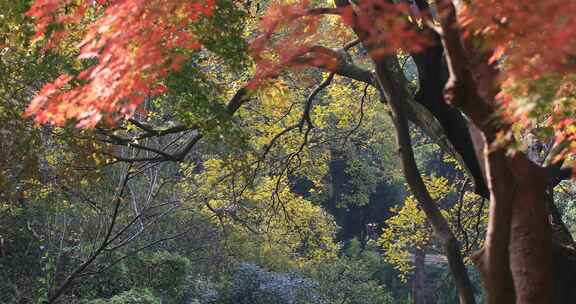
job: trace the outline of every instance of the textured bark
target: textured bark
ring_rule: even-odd
[[[513,203],[510,243],[510,253],[511,269],[514,281],[517,303],[551,303],[553,298],[552,273],[552,240],[547,215],[548,198],[547,191],[548,182],[545,170],[533,163],[524,155],[518,154],[509,161],[510,168],[518,185]]]
[[[496,151],[488,153],[486,148],[486,168],[488,184],[491,194],[490,201],[488,229],[483,250],[476,254],[474,261],[481,273],[483,282],[486,292],[486,303],[515,303],[515,295],[510,265],[508,245],[510,240],[510,227],[512,212],[512,201],[516,190],[516,186],[513,182],[513,178],[508,170],[506,170],[506,160],[504,151]],[[500,180],[506,180],[512,183],[506,185],[497,182]]]
[[[426,304],[425,279],[425,261],[426,253],[421,249],[416,249],[414,253],[414,272],[412,284],[412,304]]]
[[[482,274],[488,304],[504,303],[541,304],[552,303],[552,244],[546,209],[546,188],[548,180],[545,170],[535,165],[523,154],[507,155],[504,148],[494,145],[497,132],[506,132],[510,126],[492,123],[496,113],[495,97],[498,91],[496,68],[487,64],[487,55],[475,50],[471,51],[462,40],[456,19],[456,10],[450,0],[436,0],[443,34],[442,38],[450,73],[450,77],[445,92],[447,100],[465,113],[475,125],[483,136],[485,165],[488,185],[491,194],[488,229],[484,250],[477,255],[475,260]]]
[[[448,223],[438,208],[437,204],[431,197],[426,187],[419,171],[415,160],[410,137],[408,123],[402,108],[401,103],[405,100],[406,92],[404,88],[395,76],[401,75],[396,59],[391,57],[387,57],[380,59],[376,59],[376,70],[379,81],[384,91],[388,92],[388,104],[392,112],[392,116],[395,127],[398,144],[399,154],[405,179],[412,193],[418,202],[433,230],[435,235],[442,245],[445,254],[448,260],[449,268],[454,278],[458,292],[460,303],[465,304],[475,303],[474,291],[462,258],[458,242],[450,228]]]
[[[474,181],[476,194],[477,193],[483,196],[488,196],[488,190],[484,179],[484,175],[474,149],[473,139],[468,130],[468,124],[466,120],[459,110],[451,106],[446,102],[443,92],[449,77],[449,73],[448,68],[444,59],[444,49],[439,35],[430,29],[424,29],[428,35],[432,37],[433,43],[422,52],[411,54],[418,69],[419,88],[415,97],[415,101],[427,108],[440,123],[447,138],[461,157],[464,164]],[[417,0],[416,3],[419,10],[425,13],[430,13],[428,2],[424,0]]]

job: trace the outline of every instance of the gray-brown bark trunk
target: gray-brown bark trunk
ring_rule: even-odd
[[[455,280],[461,304],[468,304],[475,303],[474,291],[461,255],[458,242],[450,228],[448,223],[438,208],[436,203],[431,197],[427,189],[421,176],[415,160],[411,142],[408,124],[405,114],[400,103],[405,100],[406,90],[398,84],[393,76],[401,74],[396,59],[391,57],[387,57],[376,61],[376,70],[379,82],[383,90],[387,92],[389,97],[388,104],[392,112],[392,118],[395,126],[399,151],[403,172],[407,183],[412,193],[415,197],[426,216],[433,229],[435,235],[441,243],[447,257],[449,264],[449,268]]]
[[[425,279],[425,260],[426,254],[421,248],[417,248],[414,253],[414,272],[412,284],[412,304],[426,304]]]

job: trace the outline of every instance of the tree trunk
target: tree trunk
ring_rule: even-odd
[[[442,32],[442,41],[450,76],[444,92],[445,100],[464,113],[477,128],[484,144],[484,167],[490,195],[490,207],[488,231],[484,249],[475,259],[481,271],[486,291],[488,304],[531,303],[545,304],[552,302],[552,245],[548,220],[546,190],[548,179],[543,169],[535,165],[521,153],[509,155],[504,147],[494,145],[498,134],[507,133],[511,128],[505,123],[493,123],[497,113],[496,97],[500,89],[498,82],[498,68],[487,63],[490,53],[474,47],[474,43],[463,39],[457,21],[456,10],[451,0],[435,0]],[[374,58],[379,84],[392,110],[399,143],[399,150],[406,180],[446,251],[451,271],[455,278],[462,303],[474,301],[471,287],[458,248],[458,244],[445,220],[427,191],[414,161],[406,118],[402,108],[402,102],[407,99],[405,89],[394,82],[392,73],[397,72],[389,67],[385,61],[394,62],[395,58]],[[369,41],[369,33],[359,28],[353,28],[362,42]],[[349,5],[349,1],[335,0],[338,7]],[[378,46],[364,44],[370,53],[371,49]],[[360,17],[353,15],[353,20]]]
[[[547,198],[546,194],[547,178],[543,169],[534,164],[520,153],[510,157],[502,150],[488,152],[486,164],[491,197],[488,232],[484,248],[476,257],[475,261],[481,272],[487,295],[487,303],[552,303],[552,277],[551,236],[546,214]]]
[[[426,304],[425,279],[425,259],[426,255],[424,251],[420,248],[416,248],[414,252],[414,272],[412,284],[412,304]]]
[[[426,216],[433,229],[435,235],[441,243],[448,261],[450,271],[454,277],[459,296],[460,304],[466,304],[475,303],[474,291],[461,255],[459,244],[448,223],[438,208],[436,203],[431,197],[421,176],[415,160],[411,142],[408,124],[401,102],[405,100],[406,91],[395,76],[402,74],[395,58],[386,57],[376,61],[376,73],[382,90],[387,93],[389,106],[392,112],[392,119],[394,123],[403,172],[410,189]]]
[[[552,274],[552,241],[547,209],[549,196],[547,194],[548,179],[545,170],[536,165],[523,155],[519,154],[509,160],[512,172],[518,185],[512,206],[512,214],[510,244],[510,255],[511,267],[517,298],[517,303],[551,303],[553,297]],[[499,183],[505,183],[504,179],[500,180]]]
[[[436,236],[442,245],[448,260],[451,273],[454,277],[459,294],[460,303],[465,304],[475,303],[473,288],[464,265],[458,243],[447,222],[428,192],[415,162],[405,110],[402,103],[407,101],[408,94],[404,85],[408,82],[397,79],[403,76],[395,56],[377,56],[371,50],[375,47],[382,47],[382,45],[374,45],[369,42],[369,34],[363,29],[353,25],[354,31],[371,55],[376,67],[376,81],[386,99],[393,113],[393,120],[396,130],[399,152],[406,181],[431,225]],[[335,0],[336,7],[344,7],[351,4],[345,0]],[[353,19],[359,18],[354,14]]]
[[[496,97],[499,91],[498,78],[498,71],[494,65],[489,65],[487,59],[491,54],[472,47],[463,40],[457,20],[456,10],[451,0],[436,0],[442,32],[442,38],[450,73],[450,78],[445,90],[446,100],[466,114],[483,135],[486,177],[491,195],[488,228],[484,249],[475,260],[481,272],[486,291],[488,304],[506,303],[543,304],[552,303],[552,248],[551,237],[546,209],[548,179],[546,170],[534,164],[523,154],[519,152],[512,155],[507,154],[505,143],[496,143],[497,134],[510,132],[510,126],[503,122],[495,123],[494,119],[497,115]]]

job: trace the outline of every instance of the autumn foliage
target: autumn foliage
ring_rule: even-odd
[[[542,135],[546,140],[552,133],[556,144],[563,147],[555,156],[556,160],[567,157],[576,151],[576,124],[573,117],[575,106],[574,74],[576,70],[576,42],[573,37],[576,27],[576,3],[572,1],[504,1],[482,0],[463,7],[460,16],[460,24],[465,28],[464,37],[474,37],[481,41],[481,49],[493,51],[493,55],[488,60],[499,64],[502,90],[499,95],[499,101],[506,119],[524,129],[537,131],[548,130]]]
[[[78,44],[79,50],[78,59],[97,59],[97,64],[89,66],[77,75],[63,74],[53,82],[45,85],[34,99],[26,112],[27,115],[35,115],[36,122],[60,125],[71,119],[76,120],[78,127],[93,127],[104,118],[109,121],[131,116],[145,98],[159,94],[165,90],[160,81],[169,71],[178,69],[184,57],[178,52],[197,49],[201,46],[190,29],[190,24],[203,17],[208,17],[212,15],[215,4],[214,0],[196,1],[174,0],[136,0],[100,1],[94,5],[89,1],[49,0],[37,0],[27,14],[36,21],[37,37],[46,37],[48,47],[52,47],[67,35],[65,25],[83,22],[89,22],[82,41]],[[64,30],[48,31],[53,24],[60,25]]]
[[[162,93],[165,89],[160,82],[171,70],[177,70],[184,59],[182,52],[201,48],[189,26],[199,19],[212,16],[215,5],[214,0],[185,1],[181,0],[115,0],[106,1],[36,0],[27,14],[35,20],[38,38],[42,38],[47,49],[53,47],[68,35],[67,27],[79,23],[87,24],[79,49],[78,59],[95,59],[97,63],[90,65],[77,75],[63,74],[53,82],[45,85],[31,103],[26,114],[35,117],[36,122],[61,125],[70,120],[76,120],[78,127],[92,127],[102,120],[111,121],[132,115],[145,98]],[[576,23],[576,3],[556,0],[544,1],[505,1],[481,0],[459,7],[459,22],[462,37],[481,52],[492,54],[485,59],[498,65],[502,90],[498,96],[505,119],[526,129],[546,129],[548,138],[552,134],[555,141],[565,146],[558,157],[564,157],[576,150],[576,124],[572,115],[574,108],[574,72],[576,68],[576,42],[572,38]],[[257,65],[251,87],[257,86],[262,80],[277,77],[283,69],[305,66],[321,66],[331,71],[338,68],[337,58],[329,52],[319,52],[315,45],[319,34],[317,30],[324,14],[339,15],[343,26],[352,27],[364,33],[363,42],[370,52],[386,55],[401,50],[410,53],[419,52],[431,41],[422,29],[432,22],[429,16],[415,14],[413,8],[403,2],[396,4],[381,0],[367,0],[341,8],[313,8],[308,1],[272,2],[259,26],[261,32],[252,44],[251,51]]]
[[[317,47],[316,43],[319,39],[318,27],[322,17],[326,15],[339,15],[342,26],[358,28],[364,32],[366,36],[364,43],[375,56],[389,55],[400,50],[408,52],[418,52],[431,42],[429,37],[418,29],[415,23],[410,21],[410,7],[404,3],[394,4],[379,0],[362,1],[355,7],[349,6],[341,8],[311,8],[309,1],[304,0],[296,3],[271,5],[260,24],[261,33],[252,43],[252,55],[257,64],[257,70],[251,85],[255,86],[264,79],[276,77],[282,70],[298,68],[302,66],[311,66],[322,67],[329,70],[335,70],[338,66],[337,59],[334,53]]]
[[[484,57],[489,63],[498,65],[500,88],[498,99],[503,119],[524,129],[538,133],[544,141],[554,140],[562,149],[556,150],[555,161],[569,157],[576,151],[576,122],[573,116],[575,105],[576,90],[574,84],[576,68],[576,43],[572,35],[576,27],[576,3],[561,1],[505,1],[483,0],[467,4],[462,3],[459,9],[459,25],[462,29],[461,38],[482,54],[490,54]],[[422,28],[431,23],[431,16],[415,13],[412,7],[402,2],[395,4],[380,0],[368,0],[341,8],[329,10],[306,9],[307,1],[301,1],[296,4],[272,6],[260,27],[266,31],[253,44],[258,64],[257,78],[274,77],[284,68],[295,68],[300,61],[294,59],[312,50],[318,14],[339,14],[343,25],[355,28],[364,35],[363,44],[376,56],[391,54],[399,50],[415,54],[430,44],[430,38]],[[325,62],[325,66],[335,69],[337,65],[329,62],[329,55],[315,53],[315,60]],[[273,33],[278,32],[279,25],[287,25],[288,29],[282,27],[283,39],[273,40]],[[277,54],[265,58],[263,54]],[[316,61],[313,66],[320,65]]]

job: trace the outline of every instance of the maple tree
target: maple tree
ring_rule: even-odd
[[[56,24],[64,25],[81,23],[86,16],[86,9],[96,10],[92,13],[94,19],[84,31],[84,40],[78,44],[79,50],[78,59],[97,59],[97,64],[87,68],[77,75],[63,74],[52,83],[45,86],[32,102],[27,113],[34,113],[36,121],[40,123],[49,122],[60,125],[70,119],[76,119],[79,127],[94,127],[103,117],[111,121],[117,119],[117,113],[124,117],[130,117],[146,97],[157,95],[165,90],[159,82],[171,70],[178,70],[184,58],[180,52],[198,49],[200,45],[190,30],[190,24],[202,17],[211,17],[216,2],[209,0],[200,2],[188,1],[98,1],[96,5],[91,5],[87,0],[77,3],[70,1],[48,0],[35,2],[26,14],[36,21],[36,36],[47,37],[49,26]],[[66,37],[67,30],[55,28],[50,34],[46,46],[50,47]]]
[[[483,161],[492,201],[486,246],[477,256],[477,264],[483,273],[488,303],[505,303],[517,300],[522,303],[545,303],[552,299],[550,237],[546,218],[545,193],[549,185],[549,173],[534,164],[520,151],[506,151],[514,141],[514,130],[510,124],[530,129],[541,128],[542,115],[547,118],[543,126],[549,130],[543,141],[554,141],[556,145],[548,157],[557,163],[548,168],[560,168],[564,160],[571,158],[571,143],[573,103],[565,78],[573,74],[573,45],[564,42],[559,49],[542,47],[546,45],[559,45],[573,27],[569,22],[572,6],[559,3],[533,4],[512,1],[501,4],[490,1],[460,5],[458,9],[449,1],[436,1],[440,28],[436,28],[428,11],[428,5],[422,1],[416,5],[423,13],[421,20],[430,30],[438,32],[445,49],[450,76],[444,91],[446,100],[469,117],[483,138],[477,139],[476,146],[480,151],[485,147]],[[341,12],[345,21],[353,27],[375,62],[380,84],[390,94],[387,98],[396,117],[396,126],[401,147],[409,149],[410,143],[400,103],[405,99],[402,89],[390,75],[391,69],[383,55],[387,50],[387,42],[374,45],[374,36],[381,36],[379,29],[379,16],[387,17],[385,6],[366,1],[357,6],[337,1],[337,5],[345,10],[352,11],[355,18],[351,24],[348,13]],[[413,159],[405,153],[402,157],[406,176],[422,207],[426,210],[438,236],[445,235],[448,253],[451,238],[441,217],[433,206],[421,180],[416,174]],[[562,79],[560,88],[551,88],[554,97],[539,98],[542,93],[541,82],[551,77]],[[503,188],[509,177],[514,178],[522,194],[518,195]],[[546,32],[526,31],[524,19],[530,20],[528,24],[545,24]],[[409,38],[407,34],[391,26],[383,30]],[[472,298],[464,292],[461,296],[461,302],[473,302]],[[528,203],[538,215],[529,215],[524,209]],[[528,275],[520,264],[535,266]],[[498,122],[500,112],[507,114]],[[533,250],[541,245],[544,250]],[[376,32],[367,31],[367,25]],[[538,227],[528,227],[538,222]],[[505,53],[501,63],[497,61]],[[506,272],[510,264],[511,272]],[[540,105],[540,111],[534,111]],[[531,253],[519,253],[523,250]],[[462,290],[469,289],[461,285]]]
[[[162,163],[145,170],[130,170],[130,179],[123,197],[116,201],[112,196],[118,175],[122,175],[126,167],[118,158],[144,157],[155,152],[139,152],[139,147],[153,147],[159,138],[151,132],[142,138],[128,141],[127,147],[99,140],[139,137],[143,127],[149,126],[174,140],[170,133],[179,130],[195,135],[180,124],[159,129],[154,125],[173,118],[192,124],[199,121],[204,129],[215,125],[220,120],[217,93],[229,98],[230,92],[215,90],[204,83],[208,77],[221,76],[226,85],[244,82],[221,70],[214,58],[195,50],[180,72],[170,76],[165,85],[171,88],[170,93],[144,102],[143,107],[150,109],[145,119],[138,113],[129,121],[121,121],[109,130],[105,123],[88,130],[75,129],[73,124],[64,127],[35,125],[20,116],[31,96],[49,79],[54,79],[62,70],[76,74],[83,66],[75,63],[74,44],[62,39],[61,44],[43,52],[32,45],[8,39],[8,47],[2,49],[0,93],[9,102],[0,106],[2,147],[8,157],[2,158],[0,199],[1,235],[0,255],[2,302],[37,301],[73,303],[79,299],[96,303],[148,300],[152,298],[171,302],[197,288],[203,293],[202,284],[214,274],[219,276],[238,262],[256,263],[274,273],[307,269],[331,299],[347,298],[356,302],[393,302],[383,281],[372,277],[379,266],[375,249],[368,261],[356,262],[356,257],[340,257],[340,247],[332,237],[334,226],[332,217],[319,207],[317,195],[305,200],[290,192],[277,194],[287,212],[286,217],[268,194],[277,186],[267,181],[278,178],[261,171],[254,180],[235,171],[254,159],[254,151],[242,149],[241,154],[226,144],[241,142],[242,137],[230,141],[238,132],[229,135],[232,124],[226,124],[224,132],[206,135],[200,150],[190,151],[181,168],[195,178],[186,181],[174,164]],[[355,103],[355,97],[365,87],[336,76],[329,96],[320,93],[311,114],[315,126],[323,128],[333,137],[348,134],[348,146],[360,143],[356,136],[360,133],[380,133],[375,138],[363,136],[381,150],[389,142],[385,126],[365,125],[362,121],[386,122],[379,111],[375,111],[376,91],[368,87],[364,106]],[[237,110],[247,125],[242,131],[253,135],[248,143],[263,149],[285,123],[298,122],[300,118],[296,110],[280,124],[272,124],[302,96],[285,84],[268,88],[251,97],[251,102]],[[318,178],[307,172],[307,177],[321,184],[326,158],[317,154],[321,149],[316,148],[310,152],[306,149],[298,156],[306,167],[316,167]],[[277,159],[301,146],[299,133],[292,132],[268,154],[269,158]],[[200,105],[206,95],[207,108],[216,110],[217,120],[206,120],[206,112],[193,113],[188,107]],[[351,205],[357,196],[367,205],[363,177],[354,182],[362,187],[347,199]],[[195,64],[204,60],[210,69],[201,80],[196,79]],[[226,40],[213,31],[209,37],[216,40],[219,51],[238,40]],[[3,28],[30,27],[29,19],[20,14],[21,22],[2,23]],[[21,145],[29,135],[38,136],[37,142]],[[210,41],[204,31],[203,38],[204,50],[210,49]],[[219,18],[226,3],[219,2],[219,12],[208,23]],[[346,108],[364,112],[364,119],[358,120],[358,113],[348,112]],[[11,38],[14,32],[2,31],[0,39]],[[198,92],[189,88],[200,81],[203,85]],[[223,166],[208,167],[212,162],[223,160]],[[196,168],[188,160],[202,158]],[[244,193],[240,191],[246,181],[252,183]],[[403,297],[406,289],[396,289],[397,297]],[[110,239],[106,240],[105,229],[111,229]],[[194,276],[183,282],[182,273]],[[21,0],[22,8],[27,9],[28,0]],[[12,8],[12,3],[2,3],[2,8]],[[31,31],[15,32],[26,37]],[[121,206],[118,215],[114,215],[115,206]],[[26,227],[31,227],[36,234],[30,235]],[[30,163],[25,159],[29,154],[34,158]],[[311,141],[319,140],[313,131]],[[84,246],[95,241],[99,246]],[[210,146],[211,140],[217,140],[217,144]],[[179,188],[171,187],[176,180]],[[177,236],[177,240],[162,240]],[[334,266],[342,270],[335,274]]]
[[[262,35],[252,43],[252,54],[257,66],[251,82],[236,93],[226,109],[231,116],[244,104],[251,93],[289,68],[318,67],[330,73],[325,83],[329,84],[335,74],[361,79],[376,87],[391,109],[402,153],[404,173],[416,199],[428,217],[437,236],[443,239],[448,254],[458,250],[454,237],[427,190],[415,164],[406,120],[414,109],[395,55],[399,48],[414,58],[421,78],[420,89],[429,91],[417,103],[423,104],[442,127],[452,145],[474,176],[479,192],[491,200],[487,237],[484,249],[476,255],[476,264],[482,272],[488,303],[552,303],[552,239],[548,217],[549,191],[559,180],[571,177],[570,161],[576,151],[576,122],[574,118],[574,80],[576,48],[573,38],[575,2],[498,1],[484,0],[456,5],[451,1],[437,0],[432,11],[427,1],[388,1],[370,0],[354,2],[336,0],[336,7],[314,8],[307,1],[285,4],[272,4],[261,23]],[[178,72],[186,58],[203,47],[194,34],[193,24],[203,18],[213,18],[215,2],[167,0],[139,1],[83,1],[37,0],[27,14],[36,21],[38,37],[44,39],[47,49],[77,40],[78,58],[83,66],[77,74],[64,74],[42,88],[26,112],[38,122],[62,125],[72,118],[79,127],[94,127],[103,120],[108,123],[132,116],[145,99],[166,92],[163,80],[173,72]],[[350,69],[340,52],[316,44],[323,34],[317,30],[324,15],[338,15],[342,25],[357,36],[375,66],[375,74],[364,75],[357,69]],[[521,148],[521,137],[531,132],[550,147],[544,163],[535,163]],[[301,120],[270,138],[271,143],[290,131],[307,127],[301,151],[306,144],[313,124],[310,114],[313,93]],[[474,302],[465,275],[458,285],[463,303]],[[464,127],[466,135],[450,133],[449,127],[452,120]],[[461,146],[461,136],[473,143],[477,153]],[[434,82],[434,73],[441,74],[447,68],[447,80]],[[463,265],[450,263],[454,273],[462,273]],[[448,258],[452,261],[461,260],[459,253]],[[179,153],[178,157],[162,155],[169,160],[182,159]],[[88,25],[80,29],[73,26],[83,23]],[[263,144],[265,155],[271,146]]]

